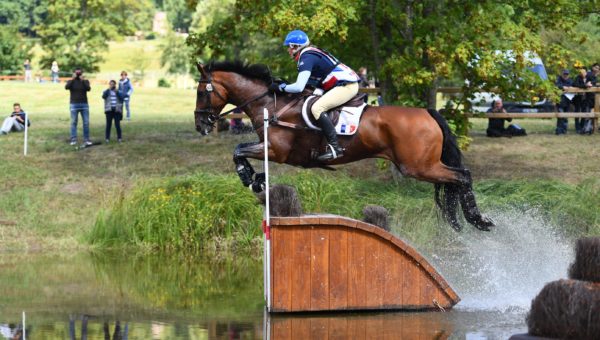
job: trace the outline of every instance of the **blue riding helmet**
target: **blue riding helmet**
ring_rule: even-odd
[[[289,32],[286,37],[283,45],[285,46],[289,46],[291,44],[302,46],[307,46],[309,43],[309,39],[306,33],[300,30],[294,30],[290,32]]]

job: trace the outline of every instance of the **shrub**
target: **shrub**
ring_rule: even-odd
[[[170,88],[171,86],[169,82],[164,78],[160,78],[158,81],[158,87],[166,88]]]

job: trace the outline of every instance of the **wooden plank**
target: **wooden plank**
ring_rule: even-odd
[[[328,230],[316,226],[311,232],[311,275],[310,279],[311,287],[311,310],[324,310],[329,309],[329,234]]]
[[[436,292],[437,288],[435,283],[432,279],[430,275],[423,270],[420,271],[421,279],[420,300],[422,304],[427,305],[434,306],[433,301],[437,297]]]
[[[348,339],[367,339],[366,335],[367,321],[366,317],[351,317],[348,321]]]
[[[328,319],[324,318],[310,318],[310,337],[307,339],[316,339],[314,340],[327,339],[329,332],[329,323]]]
[[[346,309],[348,305],[348,231],[346,228],[332,228],[329,232],[329,246],[330,252],[329,275],[329,299],[330,309]]]
[[[342,317],[338,316],[339,317],[332,317],[328,318],[329,324],[329,333],[328,339],[333,340],[337,339],[342,340],[349,339],[348,320],[346,317]]]
[[[305,227],[293,227],[293,247],[291,253],[286,256],[293,256],[291,276],[292,284],[292,310],[297,311],[306,311],[310,310],[311,294],[310,284],[311,270],[311,233]]]
[[[485,116],[487,118],[598,118],[600,115],[599,113],[591,112],[534,112],[530,113],[486,113]]]
[[[377,316],[371,316],[366,319],[366,324],[365,339],[383,339],[383,327],[384,323],[382,318]],[[405,338],[397,337],[400,339],[404,339]]]
[[[288,339],[296,339],[301,340],[310,339],[311,323],[310,318],[299,317],[301,318],[291,318],[292,322],[291,337]],[[277,337],[272,339],[278,339]]]
[[[272,242],[271,243],[273,259],[272,274],[271,279],[273,283],[272,299],[273,309],[277,311],[287,311],[291,310],[291,282],[292,284],[291,275],[291,256],[289,256],[292,244],[291,243],[291,233],[289,230],[282,228],[272,228],[271,230]]]
[[[587,89],[583,89],[575,87],[565,87],[565,92],[570,93],[600,93],[600,87],[592,87]],[[462,93],[462,87],[437,87],[437,92],[443,93],[454,94],[458,94]]]
[[[404,304],[408,307],[412,307],[416,306],[420,304],[420,288],[421,280],[420,282],[421,275],[419,275],[419,270],[416,266],[416,262],[409,260],[404,267],[403,295]]]
[[[292,319],[287,319],[276,319],[271,322],[272,326],[271,337],[273,339],[291,339],[293,334],[292,331]]]
[[[403,252],[398,251],[394,244],[388,243],[383,249],[383,261],[385,265],[385,274],[386,274],[383,294],[384,304],[387,306],[399,306],[403,303],[402,292],[402,285],[403,275],[402,271],[403,257]]]
[[[385,273],[385,266],[382,260],[381,252],[381,242],[370,234],[366,239],[365,247],[366,251],[366,266],[365,270],[366,280],[366,303],[369,308],[375,308],[383,303],[383,289]]]
[[[348,307],[361,308],[366,306],[366,276],[365,268],[366,264],[365,245],[365,238],[364,233],[358,230],[349,231],[348,248]]]

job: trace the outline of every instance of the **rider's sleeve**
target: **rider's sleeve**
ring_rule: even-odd
[[[295,83],[283,86],[282,90],[289,93],[299,93],[303,91],[310,77],[311,73],[310,71],[301,71],[298,75],[297,79]]]

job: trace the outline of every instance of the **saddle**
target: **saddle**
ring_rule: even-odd
[[[329,117],[336,128],[336,133],[346,135],[352,134],[356,131],[360,117],[366,106],[367,106],[364,99],[368,95],[364,93],[359,93],[349,101],[341,105],[330,110],[326,113]],[[309,128],[313,129],[320,130],[313,115],[311,113],[311,109],[313,105],[320,97],[318,96],[310,96],[305,101],[302,108],[302,115],[305,122]]]

